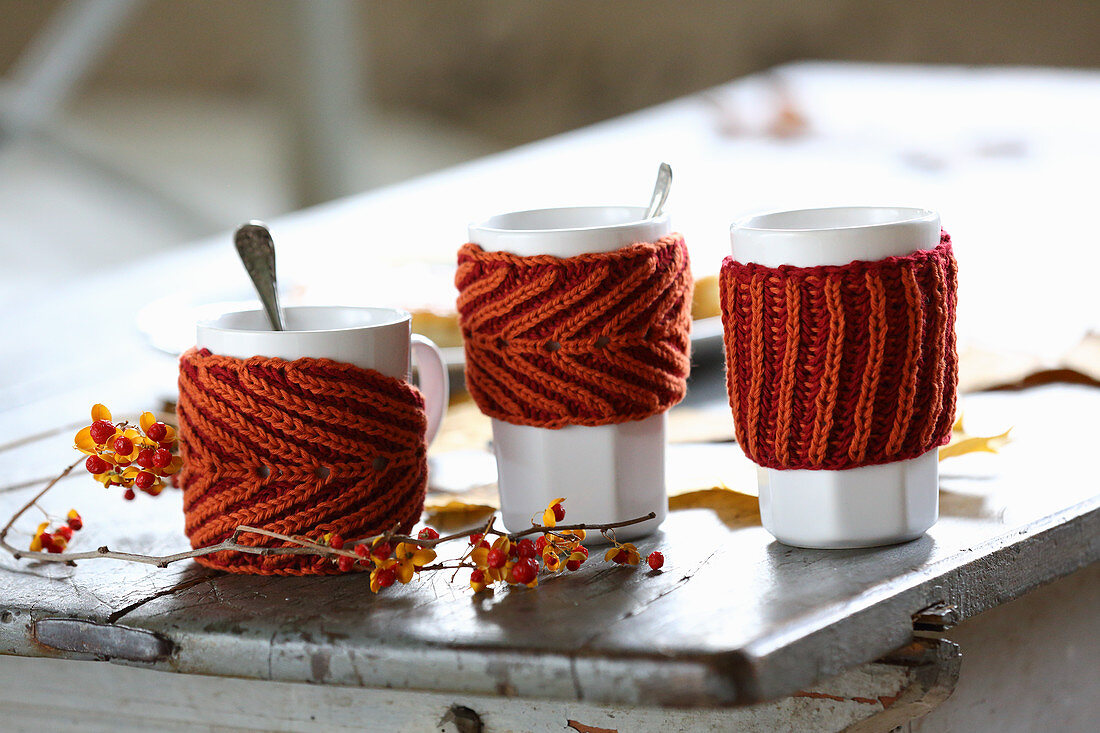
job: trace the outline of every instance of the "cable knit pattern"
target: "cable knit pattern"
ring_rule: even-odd
[[[456,284],[459,290],[457,305],[465,344],[467,388],[484,414],[513,423],[553,429],[569,425],[604,425],[642,419],[664,411],[683,399],[689,367],[690,306],[693,285],[686,246],[681,235],[670,235],[654,243],[636,243],[611,252],[584,254],[575,257],[519,256],[505,252],[487,252],[468,242],[459,251]]]
[[[185,530],[194,549],[222,542],[241,524],[316,540],[329,531],[353,539],[397,528],[407,532],[421,516],[427,484],[424,402],[419,392],[404,381],[328,359],[231,358],[192,348],[180,358],[178,415],[183,466],[178,479],[184,491]],[[196,559],[212,568],[242,573],[298,575],[337,573],[333,563],[308,556],[264,556],[222,551]],[[247,533],[238,539],[243,544],[278,547],[287,543]]]
[[[720,277],[728,388],[738,442],[751,460],[769,468],[840,470],[913,458],[948,442],[955,409],[957,370],[954,324],[957,298],[957,270],[949,235],[941,232],[941,243],[933,249],[871,262],[857,261],[841,266],[771,268],[725,258]]]

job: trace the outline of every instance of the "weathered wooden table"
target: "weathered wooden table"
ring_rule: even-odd
[[[998,456],[967,456],[942,465],[942,519],[924,538],[896,547],[840,551],[799,550],[778,544],[754,521],[704,509],[672,512],[660,533],[638,544],[645,551],[659,546],[669,559],[663,573],[649,573],[591,563],[574,575],[547,580],[534,592],[520,590],[479,597],[440,574],[372,596],[365,575],[318,578],[243,577],[218,574],[187,563],[160,570],[104,560],[63,568],[0,557],[0,653],[47,659],[0,658],[0,707],[14,728],[52,719],[118,729],[128,720],[168,730],[195,724],[258,729],[299,729],[315,724],[383,730],[561,730],[568,722],[621,730],[725,728],[835,730],[850,725],[887,730],[935,707],[953,688],[959,672],[958,649],[938,633],[1080,569],[1078,602],[1094,603],[1100,551],[1100,499],[1093,452],[1100,434],[1100,390],[1087,386],[1053,385],[966,395],[959,403],[976,429],[1014,427],[1014,441]],[[148,349],[124,318],[154,287],[162,293],[204,286],[205,273],[236,272],[228,237],[127,267],[30,298],[13,286],[0,302],[7,337],[0,373],[0,516],[5,517],[72,457],[71,438],[93,402],[107,402],[116,414],[136,413],[172,396],[174,361]],[[366,255],[331,234],[379,224],[393,242],[392,212],[430,211],[452,194],[546,164],[554,175],[606,146],[656,160],[662,151],[649,149],[700,103],[685,101],[427,179],[296,215],[284,223],[287,272],[323,272],[315,260],[336,255],[358,264]],[[44,503],[57,514],[77,505],[88,523],[80,543],[161,554],[186,548],[178,493],[124,503],[76,473],[57,486]],[[733,443],[673,445],[673,459],[713,467],[716,482],[733,466],[744,477],[744,458]],[[727,411],[719,361],[698,364],[685,409]],[[1096,618],[1060,595],[1064,624],[1096,639]],[[461,225],[430,244],[444,251],[462,238]],[[678,170],[699,168],[708,150],[701,144]],[[1075,664],[1095,669],[1095,642]],[[420,222],[403,222],[408,238],[419,237]],[[691,243],[696,220],[678,221]],[[1070,701],[1053,701],[1050,710],[1073,711]],[[804,75],[849,73],[815,67]],[[28,516],[19,527],[29,533],[37,520]],[[109,660],[112,666],[71,660]]]

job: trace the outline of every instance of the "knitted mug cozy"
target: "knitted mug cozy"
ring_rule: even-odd
[[[843,266],[770,267],[724,259],[720,279],[728,389],[739,444],[754,463],[774,469],[847,469],[914,458],[948,442],[954,415],[957,375],[954,323],[957,298],[957,268],[948,234],[942,233],[937,247],[877,261],[856,261]]]
[[[328,532],[355,539],[390,530],[409,531],[422,514],[427,482],[424,402],[419,392],[404,381],[329,359],[236,358],[214,355],[208,350],[191,349],[180,358],[178,414],[183,467],[177,479],[184,492],[185,530],[194,549],[215,544],[229,538],[237,526],[247,525],[316,541]],[[331,561],[303,555],[258,555],[226,551],[195,558],[202,565],[238,573],[298,575],[337,573]],[[240,544],[284,548],[289,543],[253,534],[240,535]]]
[[[654,243],[636,243],[611,252],[582,254],[574,257],[528,256],[486,251],[469,242],[459,250],[456,283],[459,293],[457,304],[465,346],[467,387],[483,414],[512,423],[554,429],[570,425],[594,426],[638,420],[663,412],[683,398],[689,367],[690,308],[693,283],[684,238],[674,233]]]

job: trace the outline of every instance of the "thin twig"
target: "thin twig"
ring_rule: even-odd
[[[644,522],[656,518],[656,512],[651,512],[643,516],[617,522],[600,524],[587,524],[557,525],[552,528],[536,525],[526,530],[508,535],[511,540],[528,535],[546,532],[551,529],[555,532],[573,530],[600,531],[611,530]]]
[[[227,551],[266,556],[289,555],[314,555],[334,557],[344,556],[359,559],[359,555],[352,550],[331,547],[305,538],[286,535],[247,525],[238,526],[229,538],[217,544],[163,556],[154,556],[110,550],[106,545],[92,551],[70,553],[53,553],[20,550],[7,542],[6,537],[15,523],[49,491],[81,463],[80,458],[50,481],[18,510],[0,531],[0,546],[16,559],[31,557],[40,562],[75,565],[78,560],[106,558],[152,565],[162,568],[179,561]],[[521,537],[542,532],[558,533],[570,530],[598,531],[614,535],[614,528],[632,525],[655,518],[656,514],[651,512],[644,516],[613,523],[559,525],[553,528],[536,525],[518,533],[504,533],[494,528],[496,514],[490,517],[481,534],[507,537],[513,541]],[[388,542],[403,542],[430,548],[445,542],[468,537],[469,532],[460,532],[434,539],[424,539],[396,533],[399,525],[380,535],[347,543],[353,546],[364,543],[370,546],[378,539]],[[286,542],[293,546],[271,547],[240,544],[238,540],[242,534],[254,534]],[[454,564],[440,563],[420,569],[454,569],[456,574],[459,569],[477,567],[466,561],[475,548],[472,544]]]
[[[6,542],[6,536],[16,521],[38,501],[44,495],[81,463],[81,459],[77,459],[65,469],[57,476],[48,482],[44,488],[37,493],[20,508],[10,519],[0,532],[0,546],[7,550],[18,558],[21,556],[21,552]]]

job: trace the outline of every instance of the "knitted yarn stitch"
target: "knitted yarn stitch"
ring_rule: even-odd
[[[693,285],[684,238],[674,233],[654,243],[636,243],[611,252],[582,254],[574,257],[520,256],[505,252],[487,252],[471,242],[459,249],[456,282],[459,292],[457,304],[465,346],[467,387],[483,414],[513,423],[555,429],[570,425],[604,425],[642,419],[664,411],[683,399],[689,367],[690,306]]]
[[[192,348],[180,358],[178,415],[183,466],[178,479],[184,493],[185,529],[194,549],[225,541],[240,524],[316,540],[331,531],[347,538],[360,538],[395,528],[408,532],[422,514],[427,482],[424,402],[419,392],[404,381],[328,359],[231,358]],[[202,565],[238,573],[299,575],[337,573],[333,562],[306,555],[257,555],[235,552],[221,552],[196,558]],[[288,546],[281,541],[246,533],[238,539],[243,544],[268,547]]]
[[[768,468],[838,470],[914,458],[948,442],[955,408],[957,371],[954,324],[957,298],[957,268],[948,234],[943,233],[936,248],[871,262],[857,261],[841,266],[772,268],[725,258],[720,277],[728,388],[738,442],[750,460]]]

